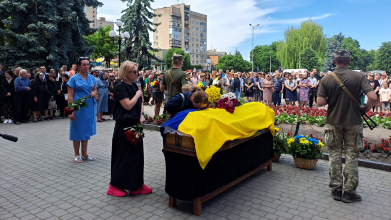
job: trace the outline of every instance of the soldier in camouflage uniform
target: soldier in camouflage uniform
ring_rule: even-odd
[[[360,151],[363,150],[363,130],[360,110],[360,106],[356,104],[342,88],[332,74],[329,74],[321,80],[317,96],[317,104],[320,106],[328,105],[325,130],[325,144],[329,151],[329,170],[330,182],[329,186],[332,193],[332,198],[338,201],[349,202],[360,201],[361,197],[355,192],[359,182],[358,175],[358,156]],[[361,110],[367,112],[377,103],[377,97],[369,83],[368,79],[362,74],[351,70],[348,67],[351,60],[349,50],[336,50],[333,61],[336,65],[335,74],[355,98],[360,101],[361,92],[364,92],[368,97],[368,101],[366,106],[361,106]],[[344,169],[342,170],[341,156],[344,150],[346,160]]]

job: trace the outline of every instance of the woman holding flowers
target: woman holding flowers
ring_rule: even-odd
[[[95,107],[94,109],[95,98],[98,99],[97,90],[95,85],[96,83],[95,77],[88,73],[89,68],[90,66],[88,57],[80,57],[77,64],[78,64],[79,72],[69,79],[68,84],[68,104],[70,104],[77,100],[87,96],[91,96],[87,100],[88,107],[82,108],[81,107],[80,111],[74,112],[68,116],[70,120],[70,140],[73,141],[73,144],[76,162],[83,162],[83,160],[88,160],[92,161],[97,159],[93,156],[88,154],[87,151],[88,141],[90,137],[96,134]],[[81,147],[81,156],[80,153],[80,145]]]
[[[125,133],[125,129],[139,124],[139,123],[143,124],[145,120],[144,118],[142,98],[143,92],[139,90],[135,82],[138,76],[138,67],[136,63],[129,61],[125,61],[121,66],[117,77],[121,80],[114,88],[114,98],[113,102],[114,106],[113,112],[114,118],[116,122],[112,142],[111,178],[111,182],[107,191],[107,195],[112,195],[118,197],[122,197],[127,195],[125,189],[130,191],[130,195],[144,194],[148,194],[152,192],[152,188],[148,187],[144,184],[143,174],[144,170],[144,164],[143,141],[141,136],[136,143],[129,141]]]
[[[160,110],[162,102],[163,102],[163,93],[160,89],[160,85],[162,81],[162,76],[163,76],[161,72],[157,72],[155,75],[156,77],[156,81],[152,82],[151,85],[153,87],[154,91],[153,95],[153,99],[155,102],[155,117],[159,115],[160,114]]]

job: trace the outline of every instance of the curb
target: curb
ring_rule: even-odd
[[[360,159],[358,159],[358,165],[362,167],[370,168],[380,170],[391,172],[391,164],[379,162],[372,161]],[[323,153],[324,159],[328,160],[329,158],[329,154],[327,153]],[[345,156],[342,156],[342,163],[345,163]]]

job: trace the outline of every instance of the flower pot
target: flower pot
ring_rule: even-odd
[[[312,170],[315,169],[318,159],[306,159],[298,158],[294,158],[294,162],[296,166],[297,167],[299,168]]]
[[[280,158],[281,154],[277,153],[274,153],[274,158],[273,156],[272,162],[278,162]]]

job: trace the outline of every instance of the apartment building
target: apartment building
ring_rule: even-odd
[[[114,22],[108,21],[103,17],[100,17],[98,20],[97,13],[97,9],[92,7],[85,6],[84,9],[87,19],[91,21],[90,26],[90,28],[96,28],[109,26],[110,25],[114,30]]]
[[[154,10],[154,13],[162,16],[153,18],[155,23],[161,23],[157,28],[156,32],[154,32],[153,39],[154,43],[153,44],[154,48],[161,49],[181,48],[183,50],[190,56],[191,65],[201,65],[204,70],[207,66],[207,15],[191,11],[190,6],[191,5],[179,4],[168,7],[160,8]]]

